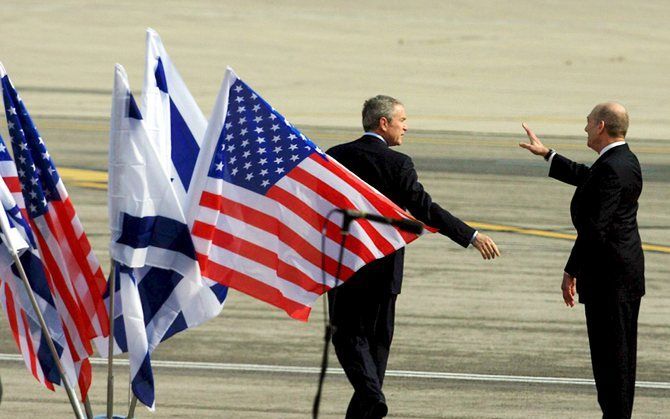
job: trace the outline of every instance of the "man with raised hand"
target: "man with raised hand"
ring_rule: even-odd
[[[393,335],[396,297],[400,292],[403,273],[404,247],[392,254],[372,262],[359,270],[343,285],[329,292],[329,299],[331,322],[334,327],[333,342],[337,356],[349,380],[354,388],[354,394],[347,409],[346,418],[380,418],[386,416],[388,410],[382,387]],[[471,243],[487,261],[501,255],[492,239],[467,225],[434,202],[419,181],[411,157],[391,149],[402,144],[404,135],[408,128],[405,108],[401,102],[391,97],[380,95],[366,100],[362,112],[362,121],[365,134],[357,140],[331,148],[327,153],[402,208],[408,210],[415,218],[436,229],[463,247],[468,247]]]
[[[634,400],[637,342],[637,323],[641,297],[645,294],[644,273],[644,258],[637,222],[638,199],[642,189],[642,178],[639,162],[625,141],[629,120],[626,109],[619,103],[609,102],[596,105],[587,117],[587,123],[584,129],[587,134],[587,146],[600,155],[591,167],[573,162],[545,146],[524,122],[523,127],[528,135],[529,143],[519,143],[521,147],[536,155],[543,156],[550,164],[549,176],[577,187],[570,206],[572,221],[577,231],[577,237],[565,268],[561,287],[565,304],[570,307],[575,306],[575,293],[579,293],[579,302],[584,304],[594,377],[603,418],[631,418]]]

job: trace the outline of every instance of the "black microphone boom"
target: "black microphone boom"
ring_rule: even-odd
[[[415,234],[421,234],[423,231],[423,224],[420,222],[415,220],[387,217],[355,210],[343,209],[338,209],[337,211],[343,214],[345,218],[349,219],[348,221],[359,219],[367,219],[367,220],[384,224],[395,226],[402,230]]]

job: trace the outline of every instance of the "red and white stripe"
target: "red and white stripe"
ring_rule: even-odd
[[[331,158],[325,159],[316,153],[307,158],[267,191],[264,196],[218,179],[208,178],[204,189],[192,231],[203,276],[248,294],[283,309],[293,318],[307,320],[313,302],[324,292],[345,281],[362,266],[397,250],[419,236],[401,231],[394,227],[358,220],[351,224],[349,235],[345,242],[345,250],[339,279],[335,279],[340,240],[341,214],[330,212],[338,208],[345,208],[397,218],[413,218],[369,185]],[[326,286],[322,283],[322,258],[324,259]],[[321,252],[321,243],[325,233],[325,253]]]
[[[21,280],[13,275],[9,269],[3,269],[2,276],[0,280],[0,298],[14,339],[28,369],[39,382],[49,389],[53,391],[55,383],[49,380],[43,367],[51,368],[56,372],[56,367],[50,356],[42,365],[38,357],[38,349],[47,343],[43,342],[44,336],[40,327]],[[78,362],[73,359],[68,342],[61,332],[61,325],[55,308],[36,296],[44,318],[53,340],[63,348],[60,358],[61,364],[68,379],[71,383],[78,380],[84,399],[90,386],[91,374],[90,362],[87,358]]]
[[[0,165],[0,171],[24,218],[28,220],[37,242],[38,248],[49,284],[62,324],[68,348],[72,356],[83,398],[85,398],[92,379],[90,363],[87,358],[94,352],[90,341],[96,337],[108,336],[109,322],[103,298],[106,282],[102,270],[83,229],[62,180],[56,185],[61,201],[49,201],[47,213],[35,219],[29,219],[15,165],[12,161],[2,161]],[[26,357],[29,353],[22,350],[30,347],[18,345]]]
[[[108,336],[109,321],[103,298],[106,281],[63,184],[60,180],[57,186],[61,201],[49,201],[48,211],[43,215],[29,221],[37,241],[39,250],[59,314],[62,320],[64,332],[74,361],[78,363],[78,381],[84,398],[91,383],[91,368],[87,358],[94,353],[90,340],[98,336]]]
[[[25,202],[21,191],[22,191],[21,185],[18,176],[16,166],[12,160],[0,160],[0,174],[11,193],[16,203],[21,210],[23,217],[27,219],[27,215],[25,212]]]
[[[57,242],[62,254],[62,259],[60,263],[61,271],[66,272],[73,287],[77,300],[85,312],[85,318],[90,324],[93,330],[90,338],[108,335],[109,321],[103,297],[106,287],[106,280],[98,260],[88,240],[83,227],[61,179],[56,185],[61,201],[50,201],[48,213],[53,216],[54,222],[53,236]]]
[[[28,369],[39,382],[49,389],[54,391],[54,384],[47,380],[38,362],[36,354],[37,346],[33,340],[26,312],[21,305],[16,302],[8,281],[4,280],[0,280],[0,298],[14,339]]]

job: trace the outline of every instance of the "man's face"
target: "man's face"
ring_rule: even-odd
[[[407,119],[404,106],[400,105],[395,105],[392,119],[389,121],[383,118],[380,124],[380,127],[382,131],[382,137],[385,139],[389,146],[397,146],[402,144],[404,134],[408,128],[406,121]]]
[[[600,121],[596,121],[593,116],[593,111],[587,117],[587,123],[584,130],[587,134],[587,146],[592,149],[595,149],[598,144],[599,133],[599,129]]]

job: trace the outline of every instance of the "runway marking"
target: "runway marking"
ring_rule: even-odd
[[[545,384],[574,385],[581,385],[594,386],[594,380],[582,378],[527,376],[482,374],[397,370],[387,370],[386,377],[425,379],[433,379],[447,381],[470,381],[516,383]],[[169,368],[173,369],[223,371],[279,373],[315,375],[320,374],[320,368],[316,367],[284,366],[280,365],[250,364],[168,361],[152,360],[152,368]],[[642,388],[670,390],[670,382],[636,381],[636,388]],[[17,362],[23,362],[23,358],[19,355],[11,354],[0,354],[0,361]],[[102,358],[90,358],[92,365],[107,365],[107,360]],[[343,369],[337,368],[328,368],[327,373],[333,375],[344,375]],[[126,359],[115,359],[114,364],[120,366],[128,366],[130,362]]]
[[[82,169],[64,167],[59,169],[59,173],[64,180],[77,186],[101,190],[106,190],[108,177],[107,172]],[[467,221],[467,223],[475,228],[492,231],[504,232],[557,239],[573,240],[577,237],[573,234],[553,232],[551,231],[504,225],[493,224],[473,221]],[[670,246],[656,244],[644,243],[642,248],[646,251],[665,253],[670,254]]]
[[[60,167],[58,172],[62,179],[77,186],[101,190],[107,190],[108,175],[107,172],[73,168],[65,167]]]

